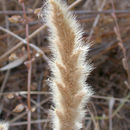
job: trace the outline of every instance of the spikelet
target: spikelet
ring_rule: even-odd
[[[9,126],[10,125],[6,122],[2,121],[0,121],[0,130],[8,130]]]
[[[50,67],[52,72],[52,76],[50,85],[52,90],[53,100],[55,107],[53,111],[53,129],[56,130],[78,130],[83,127],[82,126],[82,121],[85,115],[84,107],[86,103],[86,102],[91,95],[92,93],[88,85],[86,85],[85,81],[91,70],[91,66],[87,63],[85,62],[87,51],[88,53],[89,45],[85,46],[85,45],[82,40],[82,33],[83,33],[80,26],[77,22],[75,18],[72,14],[68,9],[67,5],[59,0],[48,0],[46,6],[47,6],[45,14],[46,14],[46,23],[49,28],[50,35],[49,40],[50,38],[50,46],[53,56],[52,62],[50,63]]]

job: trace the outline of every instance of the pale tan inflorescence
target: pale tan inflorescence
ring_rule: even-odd
[[[53,76],[52,76],[50,85],[52,90],[53,100],[55,106],[53,112],[53,129],[56,130],[78,130],[83,127],[82,126],[82,121],[85,115],[85,112],[84,107],[88,99],[91,95],[92,93],[85,81],[90,72],[91,68],[91,66],[85,61],[87,52],[88,52],[89,47],[88,43],[86,46],[85,44],[82,40],[82,33],[83,33],[80,26],[77,22],[75,18],[72,14],[68,9],[67,5],[59,0],[47,0],[46,11],[46,24],[48,25],[50,34],[50,47],[52,51],[53,57],[52,61],[50,64],[50,66]]]
[[[2,121],[0,121],[0,130],[8,130],[9,126],[10,125],[6,122]]]

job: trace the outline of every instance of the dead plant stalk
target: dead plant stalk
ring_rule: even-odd
[[[26,35],[27,47],[28,61],[27,63],[26,61],[26,64],[28,72],[27,87],[28,94],[27,97],[28,110],[27,117],[27,122],[28,120],[27,126],[27,130],[31,130],[31,79],[32,65],[31,56],[29,42],[29,28],[27,16],[26,14],[24,0],[21,4],[23,9],[23,15],[25,22],[24,20],[26,27]]]
[[[115,12],[115,8],[113,0],[111,0],[112,7],[113,11],[112,15],[115,23],[115,27],[114,30],[118,40],[119,41],[118,44],[122,51],[123,55],[123,59],[122,60],[124,69],[126,70],[128,77],[128,81],[126,85],[130,88],[130,71],[128,62],[128,58],[126,52],[126,48],[124,47],[123,40],[122,40],[119,26],[117,19],[116,13]]]
[[[50,45],[51,50],[53,55],[53,59],[50,62],[50,68],[52,72],[52,78],[51,76],[50,86],[52,90],[53,96],[54,109],[52,110],[52,114],[53,130],[79,130],[83,127],[82,122],[85,115],[85,112],[84,107],[86,103],[86,102],[92,94],[92,93],[85,81],[89,74],[91,69],[91,65],[87,62],[85,62],[85,57],[88,53],[89,45],[88,43],[85,47],[82,38],[82,34],[83,34],[82,30],[80,26],[74,17],[68,9],[68,6],[60,0],[48,0],[46,11],[45,15],[46,15],[45,20],[50,32],[49,39],[51,44]]]

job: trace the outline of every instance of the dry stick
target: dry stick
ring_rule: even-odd
[[[125,98],[124,99],[122,104],[120,104],[120,108],[119,106],[113,114],[112,113],[112,118],[116,115],[123,106],[125,104],[126,100],[128,100],[130,98],[130,94]],[[20,123],[19,121],[18,123],[14,123],[10,124],[10,126],[21,125],[25,125],[28,123],[26,122],[22,122]],[[103,117],[95,116],[97,117],[93,117],[97,120],[107,120],[110,118],[108,117]],[[34,123],[39,123],[40,121],[40,123],[48,121],[46,122],[49,122],[49,120],[39,120],[41,121],[37,120],[35,121],[31,121],[31,123],[36,122]],[[87,118],[84,119],[88,120],[93,120],[91,118],[87,117]]]
[[[88,43],[90,41],[94,32],[94,30],[96,26],[97,25],[100,18],[100,14],[99,13],[95,19],[94,24],[93,22],[92,28],[89,35],[88,39]],[[101,11],[102,11],[105,5],[106,1],[107,0],[104,0],[102,4],[100,9],[98,10]]]
[[[8,92],[0,93],[2,95],[14,94],[15,95],[25,95],[29,92],[25,91],[18,91],[16,92]],[[41,92],[35,91],[31,91],[32,96],[33,95],[38,94],[45,95],[43,94],[47,95],[51,95],[50,94],[49,92]]]
[[[86,4],[85,5],[86,9],[87,9],[89,4],[91,1],[92,0],[87,0]]]
[[[115,13],[115,8],[113,0],[111,0],[112,8],[114,13],[111,15],[113,16],[116,27],[115,28],[115,32],[117,36],[117,38],[119,41],[118,45],[119,45],[122,50],[123,55],[124,57],[123,62],[123,66],[127,73],[128,77],[128,84],[130,88],[130,71],[129,67],[128,58],[126,54],[126,48],[124,47],[123,40],[122,41],[120,30],[119,25],[117,21],[117,17]]]
[[[124,56],[123,61],[123,66],[126,71],[128,76],[128,80],[127,84],[130,89],[130,72],[128,60],[126,53],[126,48],[124,47],[123,40],[122,41],[120,30],[119,25],[117,21],[117,18],[115,12],[115,8],[113,0],[111,0],[112,8],[114,13],[112,14],[115,24],[115,32],[117,36],[117,38],[119,41],[118,45],[119,45],[122,50],[123,56]],[[114,112],[112,116],[114,117],[117,113],[118,112],[119,112],[121,108],[122,108],[125,103],[125,99],[117,108]],[[126,98],[127,99],[129,99],[130,97],[130,93],[129,93]]]
[[[113,130],[113,126],[112,128],[113,124],[112,119],[112,114],[113,108],[115,101],[112,97],[109,101],[109,130]]]
[[[91,109],[88,109],[89,114],[90,113],[92,121],[93,121],[93,123],[95,126],[94,130],[100,130],[98,121],[95,119],[93,112],[91,112]],[[97,116],[97,112],[95,107],[93,103],[91,103],[91,107],[92,106],[94,111],[95,111],[96,116]]]
[[[130,97],[130,92],[126,97],[120,100],[122,102],[112,114],[111,117],[109,116],[110,117],[97,116],[96,115],[95,119],[100,120],[108,120],[110,118],[113,118],[120,110],[124,105],[126,102],[126,100],[127,102]],[[85,118],[88,119],[89,121],[89,118]],[[113,98],[115,100],[112,96],[111,98]]]
[[[19,36],[18,34],[23,34],[25,30],[26,29],[21,28],[23,29],[12,31],[9,32],[13,32],[11,33],[15,34]],[[35,25],[29,28],[32,30],[35,30],[41,26],[39,25]],[[0,40],[4,40],[3,39],[8,37],[8,34],[4,34],[0,36]],[[3,27],[2,27],[2,28],[6,29]],[[3,29],[3,31],[4,31],[4,30]],[[11,35],[11,34],[10,33],[10,35]],[[23,38],[22,37],[22,39],[23,39]]]
[[[95,19],[94,24],[93,22],[92,28],[89,35],[88,40],[89,43],[91,39],[94,32],[94,30],[97,25],[100,18],[100,14],[99,13]],[[100,11],[102,11],[105,5],[106,1],[107,0],[104,0],[99,10]],[[92,117],[93,120],[93,114],[91,114],[91,111],[90,113]],[[98,124],[96,123],[98,122],[94,123],[95,124]],[[97,125],[94,126],[96,127]],[[100,128],[95,128],[98,129]],[[95,121],[94,119],[93,121]]]
[[[40,106],[50,100],[50,98],[47,98],[47,99],[40,102],[39,104],[33,102],[31,102],[35,104],[33,107],[33,108],[42,107]],[[27,110],[26,112],[24,112],[19,115],[10,121],[10,125],[11,124],[22,117],[27,114]]]
[[[93,108],[93,110],[96,116],[97,116],[97,111],[94,104],[92,102],[91,104]],[[98,121],[95,119],[96,121],[96,129],[95,130],[99,129],[100,130],[100,126]],[[92,112],[92,114],[93,114],[93,113]]]
[[[32,65],[31,56],[29,44],[29,28],[27,16],[25,10],[25,8],[24,1],[21,2],[22,5],[24,18],[26,27],[26,34],[27,48],[28,60],[26,65],[27,65],[28,72],[27,87],[28,93],[27,97],[28,95],[27,100],[28,109],[27,112],[28,110],[27,115],[27,119],[28,123],[27,126],[27,130],[31,130],[31,93],[30,95],[31,87],[31,79]]]
[[[20,47],[25,43],[22,41],[20,42],[15,46],[9,50],[0,57],[0,62],[6,57]],[[31,39],[41,31],[46,28],[46,25],[44,25],[39,28],[34,32],[30,35],[28,37],[29,41]],[[26,39],[25,38],[25,40],[26,40]]]
[[[78,0],[76,1],[69,6],[68,9],[72,9],[78,5],[78,3],[79,5],[81,1],[82,3],[82,0]]]
[[[77,14],[77,15],[82,14],[80,15],[84,14],[88,14],[86,15],[91,14],[109,14],[113,13],[113,10],[107,10],[97,11],[89,10],[91,11],[87,10],[77,10],[73,12]],[[115,10],[115,13],[118,14],[125,14],[126,13],[127,14],[128,13],[129,15],[130,11],[130,10]]]
[[[31,124],[42,123],[50,122],[50,120],[43,119],[41,120],[35,120],[30,122]],[[27,125],[29,123],[26,121],[22,121],[24,122],[19,122],[10,124],[10,126],[16,126]]]
[[[130,92],[122,102],[113,113],[112,116],[113,117],[117,114],[124,105],[126,102],[130,97]]]
[[[9,24],[8,17],[5,13],[5,18],[6,28],[9,29]],[[6,1],[2,1],[4,0],[0,1],[2,2],[2,6],[4,11],[6,11]],[[7,40],[8,46],[9,48],[9,43],[10,41],[8,36]]]
[[[10,70],[9,69],[6,73],[4,80],[0,89],[0,98],[1,100],[2,93],[4,89],[7,82],[8,78],[10,74]]]
[[[113,97],[109,97],[96,95],[92,95],[91,97],[96,99],[109,100],[112,98],[116,101],[123,102],[125,99],[125,102],[126,102],[130,103],[130,100],[127,99],[127,101],[124,97],[124,99],[120,98]],[[9,94],[20,95],[25,95],[29,92],[25,91],[18,91],[16,92],[8,92],[0,93],[0,95],[1,95],[5,96]],[[50,93],[48,92],[43,92],[35,91],[31,91],[31,94],[34,95],[40,94],[41,95],[50,95]]]
[[[4,92],[3,91],[5,87],[5,85],[7,81],[10,74],[10,70],[9,69],[6,73],[5,78],[3,82],[1,87],[0,92]],[[5,16],[6,28],[9,29],[9,26],[8,17],[5,13]],[[2,3],[3,11],[6,11],[6,3],[5,2],[7,1],[1,1]],[[9,41],[10,41],[8,37],[7,39],[8,46],[9,48]],[[0,99],[2,95],[0,93]]]
[[[127,101],[124,97],[124,99],[120,98],[113,97],[109,97],[96,95],[92,95],[91,97],[96,99],[109,100],[112,98],[116,101],[123,102],[125,99],[125,102],[126,102],[130,103],[130,100],[127,99]],[[25,91],[18,91],[16,92],[8,92],[0,93],[0,95],[1,95],[5,96],[9,94],[20,95],[25,95],[29,92]],[[35,91],[31,91],[31,94],[34,95],[40,94],[41,95],[50,95],[50,93],[48,92],[43,92]]]
[[[77,10],[75,11],[74,12],[74,13],[81,14],[81,13],[84,14],[109,14],[114,12],[111,10],[98,11],[88,10]],[[23,14],[23,11],[16,11],[8,10],[6,11],[0,11],[0,15],[7,14],[5,15],[10,15]],[[129,8],[127,11],[127,9],[125,10],[115,10],[115,13],[118,14],[130,13],[130,12]],[[35,12],[31,11],[26,11],[26,14],[32,14]],[[85,5],[87,5],[86,8],[88,7],[89,2],[90,1],[92,0],[88,0],[88,2],[87,0],[88,4]],[[77,3],[79,2],[77,1],[76,1]]]
[[[120,110],[123,106],[125,103],[130,98],[130,94],[126,98],[124,98],[123,102],[122,102],[122,104],[119,105],[119,107],[115,110],[115,112],[114,111],[111,118],[113,118]],[[27,124],[27,122],[22,122],[20,123],[19,121],[18,123],[11,123],[10,126],[15,126],[15,125],[26,125]],[[108,120],[109,119],[109,117],[99,117],[99,116],[94,117],[96,120]],[[89,117],[85,118],[86,120],[92,120],[92,118],[89,118]],[[26,114],[26,112],[22,113],[21,117],[24,116]],[[34,122],[39,123],[39,121],[38,120],[35,121]],[[14,122],[15,120],[11,121],[11,122]],[[44,122],[45,120],[42,120]],[[37,108],[38,106],[36,106]],[[18,120],[19,118],[17,118]],[[40,122],[41,124],[42,122]],[[40,103],[41,104],[41,103]],[[32,121],[33,122],[33,121]]]
[[[23,44],[27,45],[27,41],[16,34],[12,32],[11,31],[4,28],[0,26],[0,30],[1,30],[13,36],[19,40],[23,42]],[[38,47],[35,45],[31,43],[28,45],[39,53],[42,53],[40,54],[45,55],[43,51]]]
[[[45,124],[44,122],[43,129],[44,130],[47,128],[48,122],[46,122]],[[46,119],[50,118],[49,117],[49,114],[48,114]]]
[[[9,10],[5,11],[0,11],[0,15],[6,14],[9,15],[17,15],[15,14],[19,15],[17,14],[23,14],[23,11],[16,11]],[[32,11],[26,11],[27,14],[32,14],[34,12]]]
[[[112,98],[116,101],[118,101],[123,102],[124,100],[130,103],[130,100],[126,100],[124,97],[124,99],[120,98],[110,97],[105,96],[101,96],[93,95],[92,97],[97,99],[110,100]]]
[[[117,113],[123,106],[126,102],[130,102],[128,99],[130,98],[130,93],[128,96],[123,99],[115,98],[111,97],[107,97],[95,96],[97,97],[93,96],[91,97],[93,97],[101,99],[103,99],[110,100],[108,99],[112,98],[116,101],[121,101],[122,102],[119,106],[113,113],[112,115],[111,118],[115,116]],[[27,112],[23,112],[23,113],[19,115],[15,118],[10,121],[10,124],[13,125],[13,122],[19,119],[25,115],[26,115]],[[97,119],[95,120],[107,120],[111,117],[104,117],[97,116],[93,118]],[[34,106],[32,107],[37,107],[35,108],[39,107],[41,107],[39,106],[41,105],[47,101],[48,101],[48,98],[45,102],[44,100],[39,103],[41,104],[39,105],[38,104]],[[84,118],[87,120],[92,120],[92,118],[86,117],[88,118]],[[39,94],[38,92],[32,92],[32,94]],[[24,92],[24,94],[28,94],[26,93]],[[43,92],[41,93],[40,94],[45,93]],[[33,103],[35,104],[34,101]],[[17,94],[19,94],[18,92]],[[23,94],[22,92],[21,94]]]
[[[36,108],[36,106],[42,110],[46,111],[45,110],[41,105],[42,104],[43,104],[48,101],[52,99],[50,98],[46,98],[48,99],[45,99],[42,101],[38,103],[34,100],[32,98],[31,101],[34,105],[37,105],[32,108]],[[27,98],[27,96],[25,95],[21,95],[22,97]]]
[[[0,30],[4,31],[4,32],[8,33],[16,38],[22,42],[23,42],[23,44],[27,45],[27,41],[14,33],[0,26]],[[40,48],[35,45],[31,43],[29,43],[29,46],[35,50],[42,55],[42,57],[46,60],[47,64],[49,61],[48,57],[45,55],[44,51],[40,49]]]
[[[104,116],[100,117],[100,116],[95,117],[95,119],[100,120],[108,120],[109,118],[113,118],[120,110],[124,105],[126,102],[130,97],[130,92],[123,100],[122,98],[122,102],[112,114],[111,117],[102,117]],[[87,119],[87,118],[86,117],[86,119]],[[88,117],[88,119],[89,119],[89,118]]]
[[[41,2],[38,0],[36,0],[32,7],[32,9],[36,9],[37,5]]]
[[[10,70],[7,70],[4,80],[2,84],[1,89],[0,91],[3,92],[7,82],[10,74]],[[5,20],[6,28],[9,29],[9,24],[8,17],[5,13]],[[6,1],[2,1],[4,0],[0,1],[2,2],[2,7],[5,12],[7,8],[6,7]],[[3,125],[5,124],[5,128],[4,125],[3,128],[0,129],[8,130],[8,122],[7,124],[5,123],[3,123]],[[8,49],[10,46],[10,39],[8,36],[6,40],[7,41]],[[3,95],[0,95],[0,99],[1,97]],[[2,105],[2,104],[1,103],[1,105]],[[2,111],[2,110],[1,109],[1,111]],[[2,125],[2,124],[1,124],[1,125]]]
[[[43,78],[43,71],[40,75],[40,77],[38,85],[38,91],[41,91],[41,89]],[[41,119],[41,111],[39,107],[37,110],[38,121],[39,120]],[[39,103],[41,99],[41,97],[38,93],[37,98],[37,102]],[[38,130],[42,130],[42,127],[40,123],[38,123]]]
[[[44,51],[40,49],[40,48],[33,44],[29,43],[29,46],[35,50],[42,55],[43,59],[45,59],[48,64],[49,62],[49,58],[45,55]],[[0,30],[1,30],[8,33],[18,39],[23,42],[23,44],[27,45],[27,41],[14,33],[0,26]]]
[[[122,104],[119,105],[119,107],[115,110],[115,112],[114,111],[111,118],[113,118],[120,110],[128,99],[130,98],[130,94],[126,97],[124,99],[122,99]],[[109,117],[99,117],[99,116],[94,117],[96,120],[108,120],[109,119]],[[19,115],[16,119],[11,120],[10,122],[13,122],[19,119],[20,117],[23,117],[27,112],[25,112]],[[86,120],[92,120],[92,118],[89,118],[89,117],[85,118]],[[12,123],[10,124],[11,126],[16,125],[17,123]],[[24,125],[25,124],[26,125],[26,123],[24,123],[22,124],[20,123],[21,125]],[[36,107],[39,107],[35,105]],[[37,123],[40,123],[36,121]],[[40,104],[42,104],[42,102]],[[45,102],[44,102],[45,103]],[[41,122],[42,123],[42,122]],[[19,124],[19,123],[18,123]]]

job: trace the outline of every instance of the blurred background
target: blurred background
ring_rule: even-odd
[[[44,24],[44,19],[41,18],[41,7],[45,1],[43,0],[0,0],[0,120],[10,121],[10,130],[22,130],[27,129],[27,111],[29,98],[27,94],[27,84],[31,81],[31,126],[32,126],[31,130],[52,130],[50,110],[53,106],[50,93],[50,88],[47,83],[51,73],[48,65],[48,61],[51,56],[48,40],[48,33],[47,28]],[[86,109],[88,109],[86,116],[83,122],[84,126],[83,130],[130,130],[130,0],[79,0],[64,0],[71,8],[84,30],[83,39],[87,45],[88,41],[92,45],[87,58],[90,59],[95,68],[94,69],[86,82],[88,82],[95,92],[87,105]],[[32,69],[30,69],[31,73],[31,80],[28,77],[28,62],[27,55],[28,51],[26,39],[29,40],[30,48]]]

